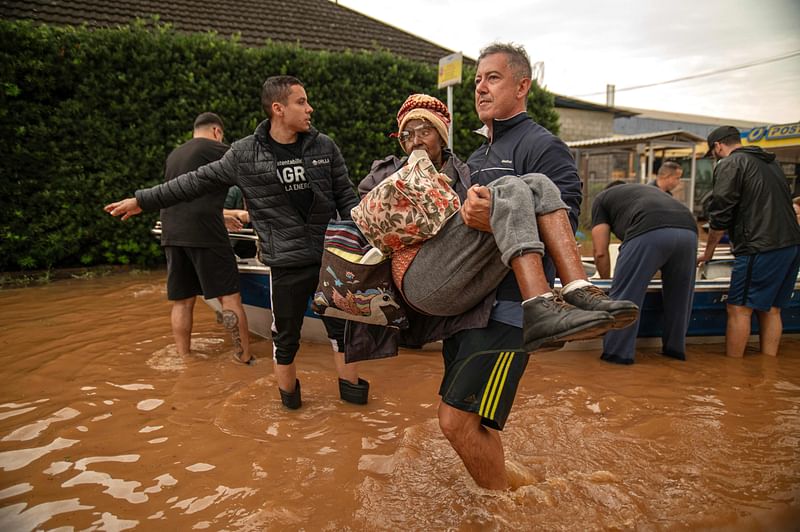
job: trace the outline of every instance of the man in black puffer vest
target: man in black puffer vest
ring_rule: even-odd
[[[282,401],[287,408],[294,409],[301,407],[300,387],[294,359],[299,348],[300,332],[309,297],[316,290],[326,227],[331,218],[350,219],[350,210],[358,203],[341,152],[331,138],[311,127],[311,108],[303,84],[293,76],[272,76],[263,84],[261,101],[268,118],[257,127],[254,134],[233,143],[222,159],[149,189],[137,190],[134,197],[107,205],[105,211],[124,220],[143,211],[168,207],[237,184],[244,196],[251,222],[259,238],[259,257],[271,270],[271,302],[275,373]],[[357,366],[344,361],[343,321],[323,318],[334,349],[341,399],[363,405],[368,399],[368,382],[358,377]]]

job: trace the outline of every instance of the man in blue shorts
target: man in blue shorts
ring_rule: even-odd
[[[712,156],[718,160],[713,177],[713,195],[709,210],[709,234],[705,252],[697,258],[698,265],[711,259],[715,248],[726,230],[729,235],[735,259],[727,305],[726,352],[729,357],[742,357],[749,340],[752,311],[756,311],[759,323],[760,349],[763,354],[777,356],[782,332],[781,309],[787,306],[794,288],[800,265],[800,231],[793,211],[791,195],[786,178],[774,155],[754,146],[741,146],[739,130],[732,126],[721,126],[710,133],[707,139],[709,150],[705,157]]]

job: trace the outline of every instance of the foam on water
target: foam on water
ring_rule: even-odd
[[[193,472],[202,472],[209,471],[215,468],[216,466],[210,464],[204,463],[196,463],[189,466],[185,467],[186,470]]]
[[[68,407],[59,410],[46,419],[38,421],[32,424],[18,428],[10,434],[4,437],[1,441],[27,441],[37,437],[53,423],[68,420],[77,417],[80,413],[79,411]]]
[[[105,383],[114,387],[130,391],[149,390],[153,390],[154,386],[150,384],[138,384],[140,383],[132,384],[127,384],[119,385],[108,381]]]
[[[4,489],[0,489],[0,499],[10,498],[20,494],[28,492],[33,490],[33,486],[29,483],[25,482],[25,483],[18,484]]]
[[[217,486],[215,494],[203,497],[193,497],[175,503],[171,508],[183,509],[185,514],[193,514],[204,510],[214,504],[219,503],[231,498],[240,498],[255,494],[258,491],[250,488],[231,488],[224,486]]]
[[[49,444],[39,447],[0,452],[0,467],[5,471],[12,471],[20,469],[51,452],[58,450],[67,448],[79,443],[79,440],[68,439],[57,437]]]
[[[98,526],[98,530],[113,531],[120,531],[135,528],[140,522],[136,520],[126,520],[118,518],[117,516],[108,512],[103,512],[100,518],[91,524]]]
[[[26,408],[22,408],[17,410],[13,410],[8,412],[4,412],[0,413],[0,420],[1,420],[24,414],[34,410],[38,407],[28,407]]]
[[[137,403],[137,409],[144,411],[150,411],[156,409],[164,403],[164,400],[156,399],[147,399],[141,401]]]
[[[33,530],[49,520],[56,515],[94,509],[94,507],[80,504],[78,497],[70,499],[59,500],[42,503],[25,510],[28,504],[24,503],[15,504],[0,509],[0,530]]]

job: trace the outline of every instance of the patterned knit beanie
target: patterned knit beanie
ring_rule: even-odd
[[[447,106],[437,98],[424,94],[411,94],[402,105],[397,115],[398,133],[402,132],[406,123],[412,119],[423,119],[432,124],[440,135],[444,143],[447,144],[449,136],[448,131],[451,120]]]

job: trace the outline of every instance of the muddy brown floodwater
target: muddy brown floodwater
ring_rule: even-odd
[[[750,352],[742,361],[725,358],[722,344],[691,346],[686,363],[659,356],[654,348],[641,350],[633,367],[614,366],[599,361],[597,351],[561,351],[532,356],[503,437],[508,465],[523,482],[515,491],[493,492],[477,488],[439,431],[436,419],[441,362],[437,352],[404,352],[397,358],[362,364],[361,372],[371,383],[370,404],[360,407],[340,402],[329,347],[304,343],[298,356],[305,405],[294,413],[281,408],[271,367],[269,340],[255,339],[252,350],[263,359],[252,368],[231,361],[231,346],[206,305],[197,304],[192,356],[177,356],[170,333],[163,272],[57,282],[47,286],[0,291],[0,321],[2,388],[0,392],[0,530],[460,530],[797,530],[800,522],[800,340],[786,339],[777,359]]]

